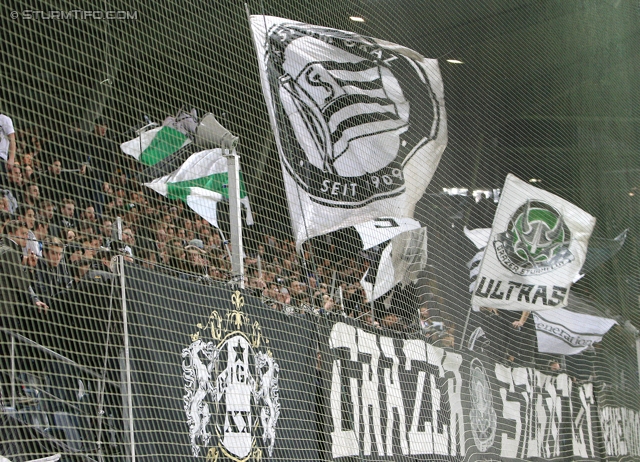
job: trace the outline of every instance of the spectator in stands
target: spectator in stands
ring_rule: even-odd
[[[106,119],[102,117],[95,119],[94,131],[88,138],[89,149],[90,177],[94,179],[98,184],[107,180],[112,176],[114,169],[114,159],[119,150],[116,144],[107,136],[108,126]]]
[[[63,195],[68,190],[67,183],[62,173],[62,164],[59,158],[53,158],[49,166],[48,171],[41,179],[42,190],[40,192],[45,198],[57,204],[61,202]]]
[[[43,258],[39,260],[36,266],[36,280],[35,287],[36,293],[45,300],[49,301],[54,297],[67,288],[71,280],[67,271],[66,266],[62,262],[64,251],[62,243],[59,238],[53,237],[44,244]]]
[[[82,247],[78,243],[71,241],[67,241],[67,245],[64,247],[65,253],[65,261],[70,264],[82,258],[84,251]]]
[[[34,209],[38,207],[40,200],[40,194],[39,185],[31,183],[26,187],[26,191],[23,199],[23,203],[34,208]]]
[[[14,213],[19,205],[23,202],[24,192],[24,185],[21,168],[18,163],[14,163],[13,167],[8,173],[5,194],[9,198],[10,204],[10,212]]]
[[[58,225],[61,230],[77,229],[77,224],[75,218],[75,202],[72,198],[67,198],[62,201],[61,208],[60,216],[58,221]]]
[[[122,239],[125,244],[124,249],[123,247],[124,254],[130,257],[134,257],[135,240],[134,231],[130,228],[124,228],[122,234]]]
[[[208,262],[206,258],[206,252],[204,248],[204,243],[199,239],[192,239],[185,248],[187,264],[186,267],[193,273],[204,275],[208,275]],[[178,237],[177,241],[182,242]]]
[[[4,190],[0,190],[0,211],[5,212],[10,215],[10,207],[9,198],[5,195],[5,191]]]
[[[73,242],[77,240],[77,236],[75,231],[72,229],[68,229],[64,231],[65,235],[64,237],[66,242],[69,243]]]
[[[93,224],[91,225],[96,225],[98,224],[98,220],[96,216],[95,209],[91,204],[85,206],[84,210],[82,213],[82,220],[86,222]]]
[[[110,248],[113,225],[113,222],[107,218],[102,219],[102,226],[100,226],[100,236],[102,240],[101,246],[106,248]]]
[[[30,285],[31,277],[26,267],[23,263],[23,249],[26,245],[28,233],[26,225],[22,222],[12,220],[6,223],[4,230],[7,235],[0,244],[0,290],[2,294],[0,302],[0,315],[10,328],[18,328],[20,323],[16,316],[22,314],[20,307],[32,304],[45,313],[49,306],[40,300],[36,295]]]
[[[12,170],[15,161],[16,147],[16,139],[14,127],[12,119],[8,116],[0,113],[0,163],[2,166],[2,170],[0,174],[3,178],[6,173]]]
[[[387,312],[383,314],[380,323],[381,327],[400,332],[407,332],[407,326],[400,317],[396,314],[392,312]]]
[[[84,257],[74,262],[70,267],[69,265],[70,281],[67,288],[77,287],[83,279],[84,279],[91,269],[91,260]]]
[[[20,206],[16,213],[20,221],[24,222],[28,230],[27,243],[24,250],[24,255],[26,256],[31,254],[38,255],[39,251],[39,246],[37,242],[37,239],[34,233],[35,229],[35,221],[36,217],[35,210],[29,206]]]
[[[48,239],[49,235],[49,223],[40,219],[36,219],[34,227],[34,233],[36,241],[36,249],[37,247],[36,255],[39,259],[43,257],[44,242]]]
[[[80,243],[83,249],[83,257],[92,263],[97,253],[101,246],[101,240],[96,236],[88,235],[84,235]]]

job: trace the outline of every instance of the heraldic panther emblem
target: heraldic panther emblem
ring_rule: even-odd
[[[441,124],[440,106],[433,92],[427,71],[421,64],[423,58],[413,51],[348,32],[298,23],[280,23],[267,32],[267,71],[278,131],[282,145],[283,166],[299,185],[317,202],[332,206],[359,207],[376,200],[401,194],[404,190],[403,167],[413,155],[421,155],[421,148],[437,137]]]
[[[260,347],[269,341],[263,336],[261,326],[256,322],[249,326],[248,316],[241,311],[243,297],[238,292],[234,293],[236,308],[228,313],[224,320],[217,310],[212,312],[206,325],[198,324],[198,332],[192,335],[192,343],[182,351],[182,364],[184,383],[184,408],[189,428],[189,439],[193,457],[198,457],[202,448],[208,448],[207,459],[215,460],[223,456],[235,461],[261,460],[265,456],[272,457],[276,441],[276,429],[280,411],[279,387],[278,383],[280,369],[270,350]],[[262,444],[258,444],[257,437],[261,438]]]

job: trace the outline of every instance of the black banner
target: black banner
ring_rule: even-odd
[[[640,423],[638,412],[623,406],[598,407],[596,385],[588,381],[578,381],[565,373],[542,372],[533,368],[517,367],[492,361],[480,352],[447,350],[433,346],[424,339],[372,328],[348,319],[321,322],[322,353],[320,390],[323,394],[323,427],[325,460],[463,460],[467,461],[512,460],[548,460],[567,461],[632,460],[638,450]]]
[[[303,319],[292,318],[263,306],[258,299],[233,291],[161,274],[128,265],[125,272],[133,389],[134,436],[136,456],[151,460],[303,460],[316,455],[315,400],[315,326]]]
[[[56,299],[46,320],[59,325],[58,335],[47,335],[37,339],[53,350],[37,350],[35,345],[19,343],[18,379],[23,385],[20,397],[31,405],[16,410],[15,422],[44,430],[76,451],[120,457],[135,449],[136,457],[148,460],[267,461],[283,460],[476,461],[552,460],[556,461],[637,460],[640,454],[640,403],[635,344],[618,332],[600,347],[598,367],[592,361],[575,362],[573,371],[520,367],[506,360],[499,361],[488,344],[493,336],[474,328],[461,350],[445,349],[429,344],[426,337],[371,327],[350,318],[331,315],[309,319],[299,315],[288,315],[263,305],[259,299],[233,290],[187,279],[184,275],[164,274],[126,265],[125,306],[117,279],[96,282]],[[128,405],[122,314],[126,309],[132,390],[132,413]],[[85,312],[100,321],[89,330],[83,323]],[[46,332],[33,319],[33,332]],[[60,351],[77,363],[54,356]]]

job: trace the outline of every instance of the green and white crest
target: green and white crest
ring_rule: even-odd
[[[503,265],[513,273],[521,275],[531,275],[540,274],[552,271],[574,260],[574,256],[569,249],[571,241],[571,232],[560,212],[544,202],[528,201],[517,209],[511,219],[507,231],[497,235],[494,245],[498,258]]]

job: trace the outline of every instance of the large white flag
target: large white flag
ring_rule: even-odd
[[[431,180],[447,142],[447,129],[444,105],[444,89],[437,61],[426,59],[413,50],[395,44],[349,32],[274,17],[251,16],[251,24],[257,52],[262,85],[279,151],[293,228],[298,246],[307,239],[384,216],[412,217],[415,206]]]
[[[595,218],[571,203],[555,195],[532,186],[509,174],[496,212],[488,245],[481,263],[472,300],[472,305],[520,311],[542,310],[566,306],[570,287],[584,263],[589,239],[595,223]]]
[[[558,309],[539,313],[533,313],[535,322],[538,342],[538,348],[540,352],[567,355],[573,355],[582,352],[594,343],[600,342],[602,338],[616,322],[612,319],[572,312],[565,309]]]
[[[222,148],[201,151],[193,154],[186,160],[182,166],[170,174],[144,184],[159,193],[171,199],[181,199],[193,210],[215,227],[218,227],[217,216],[217,203],[229,199],[227,159],[222,155]],[[240,173],[240,201],[246,211],[246,223],[251,226],[253,222],[249,201],[241,172]]]

